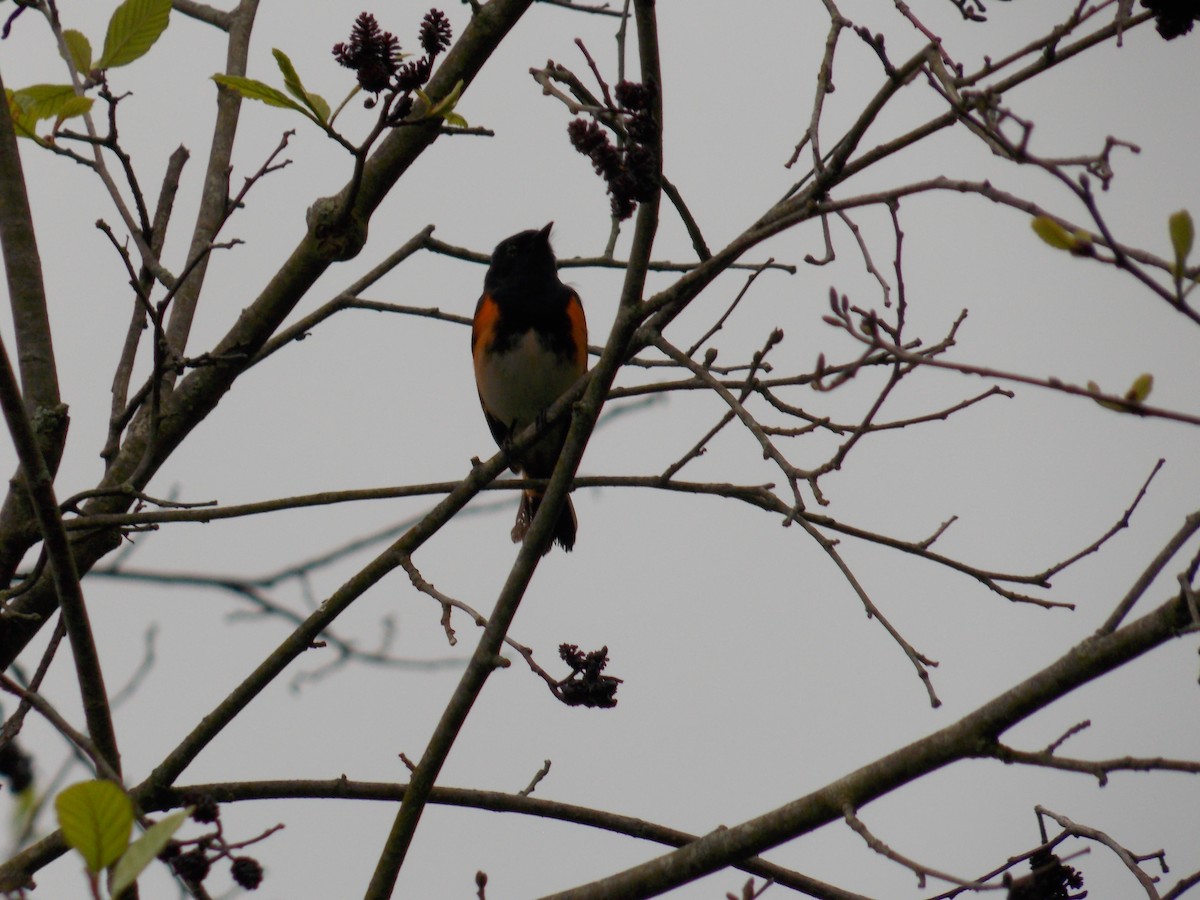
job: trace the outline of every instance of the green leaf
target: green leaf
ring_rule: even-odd
[[[67,119],[82,115],[90,111],[93,104],[93,99],[85,96],[76,96],[63,104],[56,119],[59,124]]]
[[[92,48],[87,36],[76,30],[66,30],[63,34],[63,39],[72,62],[78,72],[85,75],[92,70]]]
[[[20,89],[12,93],[12,101],[21,111],[22,117],[31,124],[44,119],[54,118],[59,119],[86,112],[91,106],[93,99],[77,95],[72,85],[39,84]]]
[[[1076,250],[1078,246],[1077,239],[1060,224],[1047,216],[1035,216],[1031,222],[1031,227],[1045,243],[1057,249],[1072,251]]]
[[[283,75],[288,92],[306,106],[316,117],[321,123],[327,123],[330,115],[330,105],[321,96],[308,92],[304,87],[300,78],[288,56],[279,49],[273,49],[272,52]]]
[[[60,827],[66,842],[83,856],[89,871],[98,873],[118,859],[128,846],[134,817],[131,801],[120,787],[110,781],[95,780],[75,784],[63,790],[54,801]]]
[[[428,117],[446,117],[453,112],[464,88],[464,82],[460,79],[448,95],[436,104],[432,105],[427,114]],[[424,100],[428,101],[428,97],[422,92],[418,92]],[[460,115],[459,118],[465,127],[466,122]]]
[[[322,123],[327,123],[331,113],[330,104],[320,95],[310,93],[306,95],[308,101],[308,105]]]
[[[147,52],[159,38],[168,25],[171,8],[171,0],[124,0],[114,12],[109,22],[102,55],[95,67],[103,69],[126,65],[139,58]]]
[[[116,897],[126,888],[134,883],[139,876],[167,845],[173,836],[184,823],[193,810],[189,807],[172,813],[153,825],[133,843],[129,847],[116,863],[111,876],[109,888],[111,896]]]
[[[1137,377],[1125,395],[1125,399],[1133,403],[1141,404],[1148,398],[1153,387],[1153,375],[1149,373],[1143,373]]]
[[[468,126],[467,120],[456,112],[449,112],[443,117],[445,125],[463,128],[467,128]]]
[[[1095,402],[1108,409],[1120,412],[1133,412],[1129,404],[1143,404],[1152,391],[1154,379],[1151,373],[1143,373],[1137,377],[1124,395],[1124,402],[1118,402],[1095,397]],[[1094,394],[1103,394],[1101,389],[1094,381],[1087,381],[1087,389]]]
[[[1180,210],[1170,216],[1168,221],[1170,238],[1174,250],[1176,271],[1182,273],[1193,246],[1195,235],[1194,223],[1188,210]]]
[[[1095,402],[1105,408],[1120,412],[1127,411],[1127,407],[1123,404],[1096,397]],[[1093,381],[1087,381],[1087,389],[1094,394],[1102,394],[1103,392],[1099,385]]]
[[[17,101],[17,95],[5,87],[4,92],[5,101],[8,105],[8,114],[12,120],[13,131],[17,132],[17,138],[32,138],[37,139],[37,134],[33,131],[36,120],[31,118]]]
[[[243,97],[260,101],[272,106],[296,110],[311,117],[310,113],[302,106],[281,91],[260,81],[244,77],[216,74],[211,77],[218,83],[236,91]]]
[[[41,139],[37,136],[35,131],[36,119],[29,115],[23,107],[18,103],[14,92],[5,88],[5,96],[14,128],[17,137],[25,137],[41,143]]]

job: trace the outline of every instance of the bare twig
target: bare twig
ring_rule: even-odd
[[[1004,762],[1086,774],[1095,777],[1100,786],[1107,785],[1110,774],[1119,771],[1143,772],[1168,771],[1195,774],[1200,774],[1200,761],[1173,759],[1161,757],[1124,757],[1099,760],[1085,760],[1057,755],[1051,747],[1040,751],[1022,751],[997,743],[988,754]]]
[[[1106,621],[1099,629],[1098,633],[1110,633],[1118,627],[1149,587],[1152,582],[1171,560],[1200,528],[1200,510],[1187,516],[1183,525],[1169,540],[1137,579]]]
[[[1143,871],[1134,855],[1104,832],[1090,827],[1077,824],[1068,818],[1038,805],[1035,809],[1039,816],[1047,816],[1055,821],[1065,830],[1078,837],[1089,839],[1108,847],[1126,867],[1140,884],[1149,900],[1160,900],[1160,896],[1155,886],[1155,880]]]
[[[521,797],[527,797],[531,795],[539,783],[549,774],[551,767],[551,759],[546,759],[542,767],[537,771],[528,785],[518,793]]]
[[[65,627],[60,613],[58,620],[33,676],[27,683],[21,683],[25,680],[18,674],[19,682],[25,690],[35,693],[39,690],[65,634]],[[22,697],[15,712],[5,720],[0,736],[0,748],[6,748],[21,731],[24,719],[32,705],[27,697]]]
[[[857,815],[854,807],[848,804],[842,810],[843,818],[852,830],[859,834],[873,851],[912,871],[916,875],[918,889],[925,889],[926,879],[930,877],[966,888],[977,890],[984,886],[980,883],[957,877],[919,863],[895,851],[871,832]]]
[[[71,726],[52,705],[37,693],[22,687],[6,675],[0,674],[0,688],[27,703],[44,718],[75,747],[82,751],[92,763],[98,775],[121,785],[120,772],[110,764],[108,756],[88,737]]]

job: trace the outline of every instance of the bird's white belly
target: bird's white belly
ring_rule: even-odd
[[[574,383],[578,375],[570,361],[550,351],[534,331],[530,331],[512,348],[501,354],[490,354],[483,360],[479,376],[480,395],[488,412],[514,432],[529,424]]]

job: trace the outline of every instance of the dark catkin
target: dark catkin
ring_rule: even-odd
[[[355,71],[361,89],[375,95],[388,90],[400,96],[415,91],[427,83],[432,73],[435,58],[450,46],[452,33],[448,19],[440,10],[432,9],[423,17],[418,36],[425,55],[402,64],[401,46],[395,35],[381,29],[374,15],[365,11],[356,18],[349,41],[335,44],[332,51],[338,63]],[[411,98],[407,104],[400,103],[389,117],[388,124],[397,125],[412,108]],[[397,112],[402,104],[404,113]]]
[[[606,131],[598,122],[578,118],[568,123],[568,135],[573,147],[590,160],[596,173],[605,180],[613,217],[623,221],[632,215],[638,203],[651,199],[659,185],[656,149],[658,130],[653,114],[653,92],[647,85],[636,82],[622,81],[615,86],[614,93],[619,106],[612,111],[623,128],[623,140],[619,147],[613,144]]]
[[[1190,32],[1195,21],[1200,18],[1200,0],[1141,0],[1141,5],[1150,11],[1155,15],[1157,32],[1166,40],[1171,40]]]
[[[420,42],[425,53],[432,57],[447,49],[451,44],[452,32],[448,19],[440,10],[431,9],[423,19],[420,30]]]
[[[375,17],[371,13],[363,12],[356,19],[348,42],[335,44],[332,52],[338,63],[347,68],[355,70],[358,81],[363,90],[376,94],[388,88],[399,67],[400,47],[398,40],[393,34],[381,30]]]
[[[263,870],[261,864],[253,858],[244,856],[233,859],[231,867],[231,875],[234,881],[241,887],[247,890],[256,890],[262,882],[263,876]]]

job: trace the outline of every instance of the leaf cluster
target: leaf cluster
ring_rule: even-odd
[[[426,14],[421,27],[421,42],[426,54],[416,61],[400,65],[404,57],[395,35],[381,30],[372,14],[362,13],[357,19],[349,41],[335,45],[332,51],[340,64],[355,71],[357,83],[335,111],[322,96],[306,88],[292,60],[279,48],[271,50],[283,79],[283,90],[262,81],[242,76],[215,74],[213,80],[247,98],[301,114],[349,149],[361,152],[371,141],[357,148],[333,128],[337,115],[360,90],[383,96],[382,102],[372,97],[364,104],[369,108],[379,105],[379,126],[390,128],[438,119],[458,127],[467,127],[467,121],[454,110],[463,87],[460,81],[446,97],[436,101],[421,90],[432,74],[434,58],[449,45],[451,35],[449,23],[441,12],[435,9]],[[419,113],[412,116],[417,100],[423,104]]]
[[[5,93],[17,136],[44,142],[35,131],[39,122],[53,119],[55,131],[68,119],[84,115],[91,110],[94,100],[84,92],[90,88],[105,83],[108,69],[126,66],[145,55],[159,39],[170,22],[171,0],[124,0],[114,11],[109,21],[100,58],[94,58],[92,45],[87,36],[76,30],[63,31],[64,51],[74,69],[82,76],[79,86],[68,84],[38,84]]]
[[[142,835],[131,843],[134,814],[133,804],[126,793],[112,781],[94,780],[75,784],[61,791],[55,801],[55,808],[64,839],[84,859],[86,871],[95,890],[101,873],[111,867],[109,882],[110,897],[116,897],[136,881],[139,876],[162,852],[191,813],[191,808],[180,809],[148,827]]]

